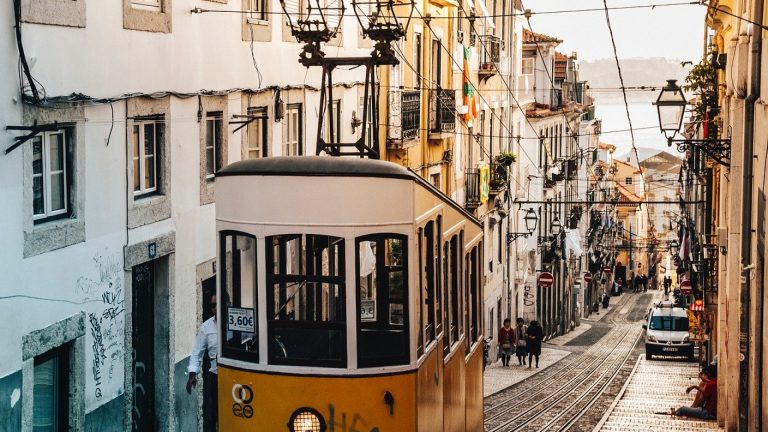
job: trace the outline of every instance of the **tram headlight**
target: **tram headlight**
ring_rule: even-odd
[[[289,419],[288,427],[290,432],[325,432],[326,428],[326,424],[322,415],[316,410],[312,408],[305,407],[295,410]]]

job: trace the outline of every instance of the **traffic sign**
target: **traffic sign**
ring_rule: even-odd
[[[611,273],[611,268],[609,267],[604,267],[603,270],[603,272],[607,274]]]
[[[691,305],[690,310],[696,312],[700,312],[704,311],[704,301],[699,299],[694,301]]]
[[[591,273],[589,272],[585,272],[583,276],[583,278],[586,283],[590,283],[591,282],[593,278]]]
[[[538,280],[538,284],[542,286],[543,287],[549,287],[553,285],[554,281],[554,277],[551,273],[547,272],[543,272],[539,275]]]
[[[680,284],[680,289],[682,294],[687,295],[691,294],[692,290],[692,284],[690,280],[682,280]]]

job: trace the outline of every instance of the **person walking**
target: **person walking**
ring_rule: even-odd
[[[536,320],[532,320],[526,332],[526,346],[528,354],[528,368],[532,368],[533,358],[535,355],[536,367],[537,369],[539,366],[539,360],[541,353],[541,346],[544,336],[543,329]]]
[[[526,365],[527,348],[526,345],[526,334],[528,327],[524,323],[524,319],[519,316],[516,320],[515,334],[517,342],[516,341],[515,353],[518,359],[519,365]]]
[[[504,320],[503,325],[499,330],[498,337],[501,361],[503,367],[508,367],[511,356],[514,351],[516,343],[516,338],[515,331],[511,326],[511,320],[508,318]]]
[[[206,432],[216,432],[217,428],[218,391],[217,386],[217,350],[218,340],[217,333],[216,310],[217,301],[215,293],[210,299],[210,305],[213,310],[213,316],[202,323],[196,337],[194,348],[190,356],[188,367],[188,380],[186,386],[186,390],[189,395],[197,383],[197,376],[200,372],[204,354],[207,352],[210,360],[210,369],[204,373],[203,418]]]
[[[649,278],[648,278],[647,274],[643,274],[641,278],[642,280],[642,282],[643,292],[647,292],[648,288],[648,282]]]

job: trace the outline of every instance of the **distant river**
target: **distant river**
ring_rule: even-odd
[[[648,102],[631,102],[629,108],[635,139],[635,144],[639,149],[648,148],[667,151],[673,154],[678,155],[675,149],[668,148],[666,140],[659,130],[657,109],[649,98]],[[629,125],[624,104],[613,101],[602,103],[598,100],[596,104],[596,117],[602,120],[602,134],[600,138],[602,142],[617,145],[616,155],[621,156],[631,151],[631,136],[629,131],[619,132],[610,132],[629,129]],[[641,158],[645,157],[642,150]]]

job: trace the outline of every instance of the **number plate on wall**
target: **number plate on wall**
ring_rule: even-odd
[[[251,308],[228,308],[228,331],[238,331],[254,333],[255,331],[254,310]]]

